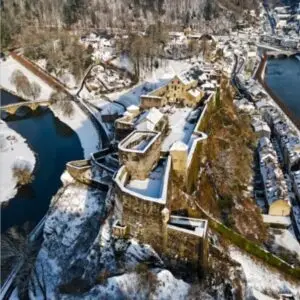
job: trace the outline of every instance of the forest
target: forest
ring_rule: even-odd
[[[142,30],[147,28],[150,24],[154,24],[160,21],[166,26],[170,26],[174,29],[185,26],[192,26],[196,29],[209,28],[212,30],[224,30],[229,27],[229,23],[240,17],[242,9],[257,9],[258,5],[258,0],[160,0],[94,0],[92,1],[84,0],[4,0],[1,3],[1,44],[3,48],[18,46],[19,36],[29,29],[33,27],[43,28],[49,30],[55,28],[76,29],[78,30],[94,28],[95,29],[119,28],[126,29],[137,29]]]

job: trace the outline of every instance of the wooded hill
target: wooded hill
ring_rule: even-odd
[[[230,27],[230,23],[239,17],[243,9],[250,9],[257,8],[258,0],[121,0],[41,0],[3,0],[1,3],[1,43],[4,48],[10,45],[16,36],[29,26],[49,28],[58,27],[75,28],[79,29],[84,28],[120,28],[125,29],[134,27],[140,30],[146,29],[149,25],[159,21],[167,25],[171,25],[175,28],[186,26],[193,26],[197,29],[209,28],[212,30],[225,30]]]

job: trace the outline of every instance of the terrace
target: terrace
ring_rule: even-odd
[[[162,143],[162,151],[165,152],[169,151],[170,147],[177,141],[180,141],[186,144],[188,144],[193,132],[196,125],[196,121],[202,110],[196,110],[194,111],[190,108],[184,107],[186,108],[180,108],[170,107],[163,112],[168,116],[170,129],[170,133],[166,136]]]

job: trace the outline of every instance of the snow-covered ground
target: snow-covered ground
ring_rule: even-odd
[[[126,69],[128,71],[133,74],[134,72],[134,65],[130,60],[127,55],[121,55],[111,61],[112,64],[120,68]]]
[[[104,193],[86,186],[72,183],[65,172],[62,180],[70,185],[64,187],[62,195],[57,199],[53,199],[44,227],[44,240],[36,262],[36,268],[38,272],[39,281],[46,286],[47,298],[52,299],[149,299],[149,294],[152,299],[185,299],[189,291],[189,285],[181,280],[176,279],[169,271],[160,268],[163,266],[161,259],[149,245],[141,245],[135,240],[113,240],[112,235],[112,220],[110,212],[112,196],[105,197]],[[61,295],[58,288],[62,283],[68,283],[75,278],[80,278],[93,283],[85,293],[74,295]],[[153,268],[141,271],[137,269],[138,264],[152,261]],[[36,299],[41,295],[35,278],[32,279],[36,284],[36,294],[31,293],[31,299]],[[109,275],[101,284],[97,279],[101,273]],[[153,278],[152,284],[148,282],[147,278]],[[117,251],[122,259],[116,256]]]
[[[85,158],[89,158],[91,153],[98,151],[99,147],[99,140],[97,132],[93,124],[86,114],[80,109],[76,103],[72,102],[74,109],[74,113],[69,117],[62,114],[59,108],[54,105],[50,106],[51,110],[53,111],[54,115],[76,132],[80,140],[84,153]]]
[[[168,151],[172,144],[176,142],[177,141],[181,141],[185,143],[186,144],[188,144],[190,138],[193,132],[195,125],[195,123],[190,123],[186,120],[190,113],[191,113],[192,109],[187,107],[183,108],[179,108],[171,107],[168,113],[167,113],[169,120],[170,132],[163,141],[162,144],[162,151]]]
[[[61,75],[57,76],[55,73],[55,72],[51,72],[51,75],[56,78],[69,88],[71,90],[77,88],[78,82],[76,82],[76,80],[73,74],[71,74],[68,70],[64,69],[60,69],[55,71]],[[38,64],[38,66],[46,71],[47,61],[46,59],[40,59],[36,61],[34,61],[37,66]]]
[[[76,264],[76,259],[80,259],[81,255],[86,255],[98,233],[100,225],[100,220],[106,213],[107,208],[105,204],[105,193],[92,189],[88,189],[85,185],[72,184],[67,186],[59,198],[52,201],[44,227],[44,241],[37,258],[36,265],[39,275],[41,281],[45,280],[47,284],[47,294],[50,299],[57,299],[55,295],[57,286],[61,282],[62,278],[66,278],[73,275],[72,269],[72,264]],[[31,297],[36,300],[36,295]]]
[[[30,165],[32,172],[35,165],[35,158],[34,154],[31,150],[27,144],[25,139],[20,135],[16,132],[8,127],[4,121],[0,121],[0,164],[1,168],[0,175],[0,202],[8,201],[10,199],[17,193],[17,182],[13,175],[12,169],[14,165],[17,161],[24,162],[28,162],[28,165]]]
[[[155,198],[159,198],[163,195],[162,194],[164,179],[164,174],[166,167],[166,162],[163,163],[165,164],[157,166],[150,174],[148,178],[144,180],[131,180],[126,187],[128,189],[141,194],[145,196],[147,196]]]
[[[275,240],[275,244],[276,244],[292,252],[296,253],[299,261],[300,261],[300,245],[299,243],[293,234],[288,230],[277,230],[275,234],[274,232]]]
[[[290,282],[285,279],[280,273],[273,269],[271,269],[262,263],[258,261],[254,260],[248,255],[233,247],[230,247],[230,256],[235,260],[240,263],[244,271],[247,283],[248,290],[254,289],[265,294],[269,293],[272,294],[287,293],[291,293],[294,295],[295,299],[299,299],[300,295],[300,284]]]
[[[154,269],[151,273],[155,279],[155,280],[152,284],[143,279],[141,275],[135,272],[127,273],[122,275],[109,278],[105,285],[99,285],[94,288],[86,295],[81,295],[72,299],[127,299],[145,300],[150,299],[173,300],[180,300],[186,299],[189,291],[189,285],[183,281],[177,279],[167,270],[158,270],[156,274]],[[62,299],[70,299],[69,297],[65,297]]]
[[[34,82],[38,83],[41,88],[41,92],[39,98],[38,96],[37,100],[47,100],[49,99],[52,92],[52,88],[22,65],[14,59],[11,57],[7,57],[6,61],[1,61],[0,64],[0,85],[7,89],[11,90],[15,92],[16,92],[16,89],[14,85],[10,82],[12,73],[16,70],[20,70],[29,80],[31,83]]]

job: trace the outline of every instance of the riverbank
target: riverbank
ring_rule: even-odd
[[[265,78],[265,74],[268,60],[267,61],[267,56],[264,56],[261,60],[258,70],[256,74],[256,78],[265,90],[269,96],[269,99],[272,100],[274,106],[280,109],[286,116],[287,121],[289,121],[289,125],[300,135],[300,121],[288,107],[284,103],[284,99],[281,99],[269,86],[266,82]]]
[[[54,105],[51,105],[50,108],[56,117],[62,122],[69,126],[77,135],[80,141],[84,154],[84,158],[89,158],[92,153],[99,151],[102,146],[102,142],[99,138],[99,136],[95,127],[92,122],[89,118],[81,109],[75,102],[71,102],[74,110],[73,115],[69,116],[64,115],[59,108]]]
[[[53,90],[49,85],[48,85],[41,79],[26,68],[17,61],[10,56],[8,57],[7,57],[5,61],[1,60],[0,65],[0,74],[1,72],[0,81],[0,86],[1,86],[16,93],[17,93],[17,91],[15,85],[11,83],[11,77],[14,71],[18,70],[22,72],[28,79],[31,83],[35,82],[40,86],[41,90],[40,95],[35,99],[38,100],[48,100]]]
[[[1,167],[0,178],[0,203],[5,202],[9,200],[14,197],[17,193],[17,181],[13,174],[13,167],[18,161],[27,162],[31,169],[31,172],[33,172],[35,165],[36,161],[35,156],[33,152],[28,145],[25,138],[12,129],[8,127],[4,121],[0,121],[0,163]]]

